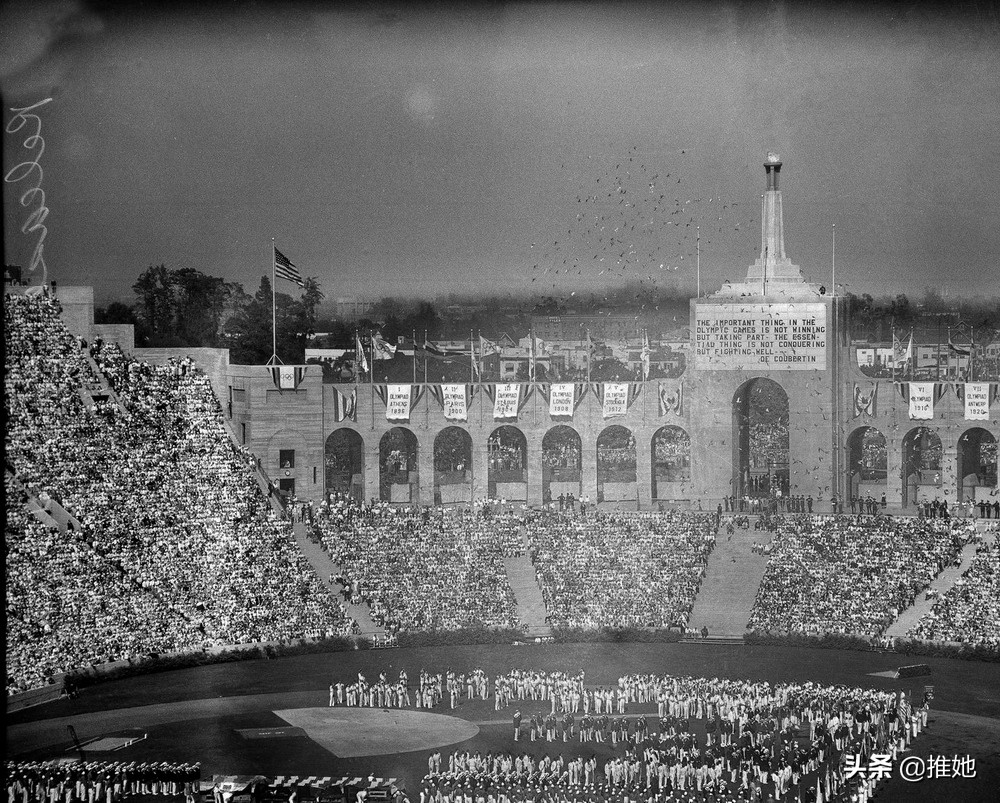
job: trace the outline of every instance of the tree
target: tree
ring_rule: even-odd
[[[174,339],[175,334],[173,326],[175,308],[172,283],[170,273],[164,265],[151,266],[139,276],[132,288],[138,298],[136,304],[136,313],[146,332],[149,345],[166,345]]]

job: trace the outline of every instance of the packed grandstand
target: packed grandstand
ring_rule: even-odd
[[[65,328],[57,299],[44,295],[5,297],[7,688],[8,697],[98,664],[232,645],[345,636],[358,630],[344,603],[307,560],[294,537],[292,512],[273,502],[254,457],[232,438],[209,380],[188,358],[154,366],[125,353],[115,344],[82,342]],[[715,547],[738,520],[720,513],[545,510],[419,509],[333,498],[294,510],[338,567],[351,602],[365,604],[375,624],[389,634],[469,628],[520,628],[517,601],[505,570],[505,559],[528,558],[553,628],[686,629]],[[495,800],[518,800],[512,788],[623,788],[738,788],[752,781],[782,797],[803,778],[820,787],[831,756],[860,745],[895,752],[927,722],[891,694],[799,684],[776,685],[632,675],[604,693],[567,676],[548,678],[537,673],[461,682],[429,675],[413,687],[417,708],[477,690],[508,708],[522,700],[551,701],[551,712],[515,725],[516,738],[564,742],[612,739],[637,746],[656,735],[643,760],[621,756],[597,766],[575,756],[527,763],[514,752],[484,759],[457,751],[429,770],[422,785],[427,799],[453,800],[456,788],[493,790]],[[767,517],[767,563],[747,629],[764,634],[845,634],[876,639],[970,548],[976,554],[966,570],[909,632],[909,637],[1000,649],[1000,546],[972,520],[785,514]],[[143,771],[111,764],[69,771],[42,764],[8,764],[10,799],[35,799],[84,785],[86,801],[149,788],[179,795],[198,771],[184,765]],[[410,686],[382,681],[381,697],[361,678],[330,690],[330,704],[350,704],[409,705]],[[724,721],[734,722],[743,755],[725,751]],[[62,527],[40,514],[55,505],[68,513]],[[678,752],[702,744],[699,761],[678,760]],[[688,718],[699,720],[697,739],[687,734]],[[638,705],[643,723],[623,716]],[[811,737],[800,745],[794,736],[802,727]],[[87,390],[107,385],[111,393],[97,396]]]
[[[288,517],[272,507],[261,484],[253,456],[231,438],[208,378],[185,358],[155,367],[123,353],[116,344],[84,344],[65,329],[55,297],[8,295],[5,302],[7,451],[6,524],[8,694],[43,684],[56,675],[89,665],[156,653],[350,633],[343,603],[329,591],[297,548]],[[515,599],[504,572],[503,557],[527,554],[534,566],[552,626],[666,628],[686,624],[721,523],[718,514],[593,512],[521,510],[485,517],[475,510],[416,510],[332,500],[316,508],[314,519],[324,546],[369,607],[375,622],[389,632],[474,627],[517,627]],[[749,628],[756,631],[881,635],[965,546],[981,537],[973,522],[864,516],[818,517],[787,515],[768,520],[775,532]],[[998,546],[983,543],[969,569],[912,631],[912,636],[997,646]],[[58,502],[73,517],[64,532],[27,513],[29,499]],[[104,380],[115,392],[99,403],[82,391]]]

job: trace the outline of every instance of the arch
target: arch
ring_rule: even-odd
[[[527,439],[520,429],[512,425],[501,425],[492,432],[487,441],[488,473],[488,492],[490,498],[527,501]]]
[[[472,502],[472,486],[473,468],[471,435],[465,429],[455,426],[447,426],[435,436],[433,448],[434,474],[434,504],[446,504],[462,502]]]
[[[789,495],[789,407],[787,394],[777,382],[766,378],[755,378],[741,385],[733,396],[734,453],[732,486],[738,498]]]
[[[543,476],[542,499],[547,503],[570,494],[578,500],[582,492],[582,438],[573,427],[566,425],[557,425],[547,431],[542,440],[542,468]]]
[[[943,450],[940,437],[930,427],[920,426],[910,430],[904,437],[902,443],[901,483],[902,487],[902,503],[904,507],[915,504],[928,497],[934,498],[941,490]]]
[[[888,484],[887,459],[888,455],[887,442],[885,435],[875,427],[863,426],[856,429],[849,435],[847,443],[848,460],[846,469],[847,473],[847,494],[849,498],[865,499],[870,495],[874,498],[880,500],[882,495],[886,493]]]
[[[325,489],[327,494],[338,494],[349,497],[360,503],[365,502],[364,485],[364,444],[362,436],[356,431],[350,428],[339,428],[330,434],[325,442],[324,457]]]
[[[652,500],[684,498],[681,484],[690,482],[690,462],[691,444],[689,434],[681,427],[674,425],[660,427],[653,435],[650,442],[651,456],[651,495]]]
[[[419,448],[417,438],[412,431],[404,427],[394,427],[386,432],[379,441],[379,474],[380,500],[393,503],[407,504],[418,501],[419,487],[418,462]]]
[[[620,425],[612,425],[605,428],[597,438],[597,484],[598,502],[635,500],[637,496],[637,455],[635,439],[630,429]]]
[[[963,432],[957,442],[957,500],[964,502],[968,500],[979,501],[989,496],[990,492],[998,489],[998,446],[996,437],[986,429],[979,427],[973,427]]]

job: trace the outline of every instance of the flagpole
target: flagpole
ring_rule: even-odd
[[[276,341],[276,292],[275,288],[276,282],[275,268],[276,258],[276,251],[275,240],[272,236],[272,258],[271,262],[272,272],[272,280],[271,284],[272,288],[272,354],[268,364],[277,364]]]
[[[697,297],[700,298],[700,226],[696,226],[696,246],[697,244],[696,253],[696,267]]]
[[[836,225],[834,222],[832,225],[832,277],[831,275],[832,288],[831,295],[836,297],[835,260]]]
[[[424,368],[424,383],[427,383],[427,367],[429,357],[429,353],[426,348],[427,344],[427,331],[425,328],[425,334],[424,343],[425,347]]]
[[[412,353],[412,370],[413,384],[417,384],[416,363],[416,354],[417,350],[416,347],[415,328],[412,331],[413,355]]]
[[[474,367],[475,365],[474,350],[473,331],[470,327],[470,338],[469,342],[470,348],[470,386],[474,381]]]

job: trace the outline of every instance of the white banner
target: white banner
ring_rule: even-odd
[[[391,384],[387,386],[386,415],[387,420],[408,420],[410,414],[412,386],[408,384],[402,385],[395,385]]]
[[[989,420],[989,403],[990,383],[965,383],[965,420]]]
[[[296,389],[296,383],[295,366],[279,366],[279,381],[278,385],[280,389]]]
[[[552,384],[550,392],[550,416],[572,417],[574,410],[574,384],[570,383],[564,383],[560,384]]]
[[[446,384],[442,386],[442,393],[444,413],[445,418],[449,420],[462,421],[467,421],[466,388],[464,384]]]
[[[701,305],[696,306],[695,331],[693,337],[695,364],[700,370],[825,370],[827,338],[826,307],[822,304],[811,303],[739,304]]]
[[[520,383],[511,383],[509,384],[497,384],[494,405],[494,419],[506,419],[517,418],[519,402],[520,388]]]
[[[934,418],[934,382],[909,382],[909,418],[917,420],[929,420]]]
[[[629,383],[605,383],[604,388],[603,411],[603,418],[623,417],[627,414]]]

